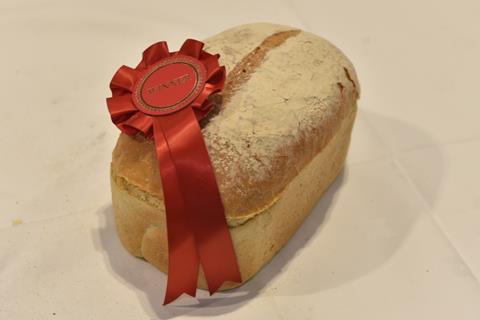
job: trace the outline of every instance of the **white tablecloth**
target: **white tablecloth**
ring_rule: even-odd
[[[0,182],[0,319],[154,319],[212,317],[227,319],[480,319],[480,124],[479,82],[480,62],[480,5],[478,1],[302,1],[128,1],[2,0],[0,4]],[[274,260],[247,284],[236,290],[211,296],[200,290],[198,300],[186,296],[165,308],[162,304],[166,277],[144,261],[132,257],[123,250],[114,230],[108,180],[110,155],[119,131],[110,122],[104,99],[109,95],[108,85],[114,71],[122,64],[134,65],[145,47],[158,40],[167,40],[171,48],[177,48],[187,36],[201,39],[234,25],[258,21],[269,21],[299,27],[326,37],[342,49],[356,65],[363,91],[347,167],[317,206],[304,225]]]

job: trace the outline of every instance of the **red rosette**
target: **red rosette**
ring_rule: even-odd
[[[183,293],[195,296],[199,269],[201,264],[211,294],[219,289],[224,281],[242,282],[218,187],[198,121],[207,115],[213,106],[208,96],[223,89],[226,75],[225,68],[218,65],[219,54],[214,55],[204,51],[202,42],[188,38],[178,52],[169,53],[166,42],[156,43],[144,51],[142,61],[134,68],[123,66],[116,72],[110,84],[112,97],[106,99],[112,122],[124,133],[130,135],[142,134],[146,137],[154,140],[163,188],[167,227],[169,252],[168,279],[164,304],[170,303]]]
[[[169,53],[167,42],[163,41],[152,45],[143,52],[142,60],[134,69],[124,65],[116,72],[111,81],[110,86],[112,97],[107,99],[108,108],[113,123],[123,132],[130,135],[134,135],[140,132],[147,138],[153,138],[153,116],[172,113],[184,107],[189,106],[193,109],[198,120],[202,119],[211,109],[213,105],[208,99],[209,96],[223,89],[226,76],[225,68],[218,65],[219,54],[213,55],[203,50],[204,43],[193,39],[187,39],[178,52]],[[149,109],[141,106],[141,85],[156,71],[163,66],[174,64],[181,65],[183,61],[188,62],[203,79],[199,79],[198,86],[204,89],[191,96],[176,108],[168,110],[159,106]],[[172,70],[165,70],[166,74]]]

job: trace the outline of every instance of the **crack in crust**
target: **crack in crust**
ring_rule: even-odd
[[[220,102],[220,107],[226,104],[240,87],[249,80],[251,76],[260,65],[269,51],[283,44],[286,40],[299,34],[301,30],[296,29],[294,30],[290,30],[278,32],[271,35],[264,39],[262,43],[251,52],[244,57],[229,73],[227,79],[224,90],[215,97],[216,103]]]
[[[251,76],[260,65],[269,51],[283,44],[286,40],[299,34],[302,31],[297,29],[291,29],[293,30],[281,31],[273,34],[264,39],[263,42],[241,60],[234,67],[228,74],[224,89],[219,93],[212,95],[209,99],[213,102],[214,106],[207,116],[200,121],[201,128],[205,128],[208,124],[224,107],[238,89],[249,80]]]
[[[349,70],[345,67],[343,67],[345,74],[347,78],[352,84],[355,92],[356,98],[359,98],[359,91],[355,82],[350,74]]]

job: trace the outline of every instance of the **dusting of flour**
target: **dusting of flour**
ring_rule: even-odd
[[[236,188],[238,193],[242,193],[241,184],[235,183],[247,176],[249,185],[253,185],[266,179],[279,172],[271,172],[274,167],[271,162],[283,157],[284,167],[299,165],[291,153],[301,139],[308,139],[323,120],[336,112],[343,95],[354,94],[355,89],[352,82],[348,80],[343,67],[351,68],[351,64],[338,49],[325,40],[306,32],[302,32],[290,38],[278,47],[269,51],[261,65],[224,106],[221,112],[202,130],[214,167],[225,175],[221,181],[229,191]],[[209,50],[221,53],[221,63],[225,64],[228,71],[266,37],[276,32],[286,30],[279,27],[272,31],[272,25],[267,25],[263,33],[256,24],[255,32],[250,32],[247,27],[241,32],[250,40],[236,41],[222,37],[225,42],[217,43],[214,39],[207,41]],[[342,83],[341,91],[338,83]],[[302,168],[295,168],[298,172]]]

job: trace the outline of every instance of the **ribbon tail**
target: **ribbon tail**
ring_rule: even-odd
[[[177,169],[172,158],[169,146],[159,121],[160,117],[153,119],[154,136],[156,151],[163,188],[164,199],[166,214],[168,246],[169,255],[168,260],[168,274],[167,287],[164,301],[164,305],[176,300],[183,292],[195,297],[196,292],[199,268],[199,259],[195,243],[194,235],[190,229],[187,214],[187,209],[180,188]]]
[[[192,108],[188,107],[172,114],[168,117],[156,117],[162,128],[169,146],[172,159],[177,170],[178,179],[185,205],[186,213],[190,228],[193,232],[199,257],[211,295],[226,281],[241,282],[241,277],[229,229],[225,217],[223,205],[214,173],[200,127]]]

